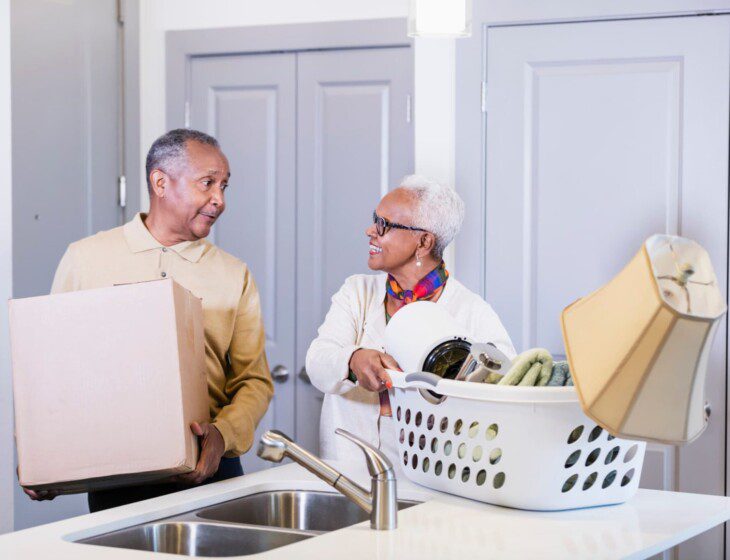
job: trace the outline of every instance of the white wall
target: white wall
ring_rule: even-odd
[[[228,0],[144,0],[141,7],[140,21],[141,153],[143,162],[147,150],[154,139],[165,131],[165,31],[170,30],[363,19],[407,17],[409,0],[266,0],[240,0],[236,2]],[[454,177],[454,41],[446,39],[417,39],[415,45],[415,84],[414,101],[416,144],[416,171],[453,185]],[[143,178],[141,199],[143,209],[148,205],[146,186]]]
[[[0,533],[12,531],[14,518],[13,499],[15,477],[13,470],[13,421],[11,396],[11,373],[9,355],[9,336],[7,320],[8,316],[6,303],[12,292],[12,267],[11,172],[11,139],[10,102],[11,98],[10,79],[10,0],[0,0]]]

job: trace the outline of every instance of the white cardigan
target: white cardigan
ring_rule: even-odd
[[[377,448],[381,448],[379,433],[379,399],[377,393],[367,391],[348,380],[350,357],[355,350],[363,347],[384,352],[385,311],[384,307],[386,274],[364,275],[350,276],[333,298],[330,309],[307,353],[306,370],[314,386],[325,394],[320,421],[320,455],[326,459],[343,460],[358,452],[353,444],[333,433],[336,428],[341,427],[360,437]],[[493,343],[511,358],[516,354],[506,331],[492,307],[479,296],[469,290],[451,276],[436,304],[445,306],[458,323],[462,325],[475,340]]]

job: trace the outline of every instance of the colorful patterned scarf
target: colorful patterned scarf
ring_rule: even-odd
[[[389,274],[386,284],[386,289],[388,294],[395,299],[402,301],[404,305],[420,300],[426,299],[432,295],[445,284],[449,276],[448,271],[446,270],[444,260],[439,265],[425,276],[414,286],[413,290],[403,290],[393,276]]]

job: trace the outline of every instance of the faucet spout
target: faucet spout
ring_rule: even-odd
[[[371,477],[371,493],[305,449],[293,442],[293,440],[281,432],[274,430],[267,431],[261,438],[256,454],[263,459],[279,463],[287,456],[336,489],[368,513],[371,520],[371,529],[395,529],[397,525],[397,507],[396,478],[391,463],[382,453],[359,438],[339,428],[336,433],[345,437],[360,447],[364,452]]]

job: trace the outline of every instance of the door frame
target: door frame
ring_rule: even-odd
[[[407,18],[384,18],[380,19],[254,26],[192,30],[166,31],[166,125],[168,129],[187,126],[189,120],[185,101],[189,97],[190,79],[189,71],[192,58],[219,55],[261,54],[321,50],[332,50],[399,47],[412,47],[414,41],[406,35]]]

